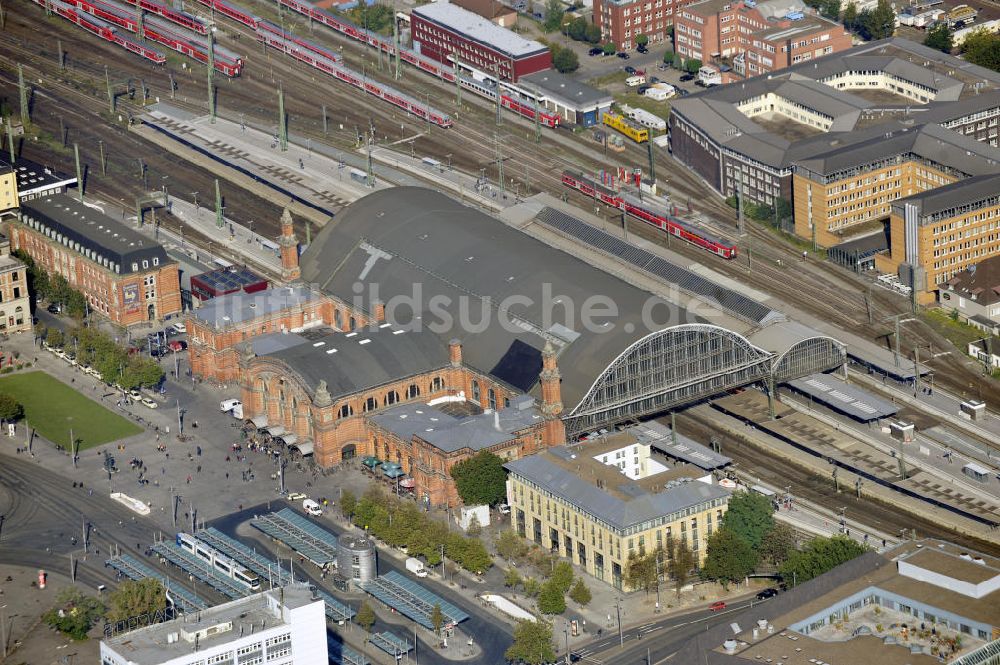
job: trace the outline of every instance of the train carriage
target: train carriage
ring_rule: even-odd
[[[565,171],[562,176],[562,183],[600,201],[667,233],[700,247],[727,260],[736,258],[738,249],[732,241],[721,239],[688,221],[680,219],[674,214],[651,204],[613,190],[577,172]]]
[[[247,588],[248,592],[257,592],[261,590],[261,580],[257,574],[245,568],[239,563],[188,533],[178,532],[175,538],[177,546],[192,554],[216,571],[228,578],[232,579]]]

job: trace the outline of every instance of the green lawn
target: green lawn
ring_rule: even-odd
[[[40,435],[57,444],[68,448],[70,439],[70,428],[80,443],[81,450],[134,435],[143,431],[140,427],[104,408],[97,403],[46,373],[35,371],[26,373],[0,377],[0,391],[14,396],[24,407],[26,420]]]

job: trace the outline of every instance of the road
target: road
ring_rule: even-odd
[[[707,609],[671,616],[660,620],[625,629],[621,635],[612,630],[606,630],[601,638],[571,652],[573,662],[615,665],[654,665],[666,659],[694,634],[704,631],[711,627],[731,620],[732,615],[767,601],[757,601],[753,595],[727,604],[727,609],[715,613]]]

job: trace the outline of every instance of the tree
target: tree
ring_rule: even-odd
[[[649,44],[649,38],[646,34],[641,34],[636,37],[635,41],[637,46],[643,46]]]
[[[582,579],[577,579],[569,594],[570,598],[580,606],[586,606],[592,600],[592,593]]]
[[[576,51],[553,44],[550,48],[552,55],[553,66],[561,73],[567,73],[575,71],[579,66],[579,60]]]
[[[1000,37],[989,32],[983,28],[979,28],[967,36],[962,43],[962,49],[965,58],[968,62],[1000,72]]]
[[[63,589],[57,597],[57,606],[42,616],[43,620],[51,627],[70,636],[74,640],[84,640],[91,627],[99,621],[104,612],[104,607],[100,600],[92,596],[85,595],[79,588],[71,586]]]
[[[947,23],[943,22],[937,25],[928,31],[923,43],[926,46],[946,53],[950,53],[953,47],[953,35]]]
[[[698,59],[692,59],[684,60],[684,68],[688,73],[695,74],[701,69],[702,65],[702,61]]]
[[[669,568],[671,576],[674,580],[676,593],[679,599],[683,587],[690,578],[691,572],[695,565],[695,558],[688,546],[686,540],[681,540],[673,546],[673,555],[671,559]]]
[[[607,42],[602,46],[604,55],[614,55],[617,50],[616,45],[612,42]]]
[[[878,0],[878,3],[874,9],[864,9],[857,17],[857,30],[862,37],[867,40],[878,40],[890,37],[894,34],[896,17],[894,11],[887,0]]]
[[[483,505],[492,505],[502,502],[506,496],[506,472],[503,467],[503,460],[488,450],[483,450],[475,455],[453,466],[449,472],[456,482],[456,488],[463,502],[466,506]]]
[[[523,663],[527,665],[542,665],[554,662],[556,657],[553,647],[553,635],[551,625],[544,621],[525,621],[519,621],[514,630],[513,643],[505,652],[505,657],[509,662]]]
[[[639,555],[633,552],[629,555],[624,572],[624,578],[625,584],[633,589],[643,588],[647,594],[657,586],[658,582],[655,551],[643,555]]]
[[[846,30],[853,31],[857,28],[858,12],[855,2],[851,1],[845,7],[842,18],[842,23]]]
[[[734,493],[731,497],[725,514],[722,519],[720,527],[729,530],[748,544],[754,551],[758,548],[764,536],[773,526],[773,506],[771,500],[760,494],[750,491]]]
[[[530,577],[526,577],[523,581],[524,594],[532,598],[537,597],[541,591],[542,585],[537,579]]]
[[[340,509],[344,517],[350,520],[354,513],[357,503],[357,499],[353,493],[348,490],[344,490],[340,500]]]
[[[564,592],[555,581],[551,579],[542,585],[538,598],[538,606],[540,611],[544,614],[552,615],[561,614],[566,610],[566,606]]]
[[[13,422],[22,418],[24,414],[23,405],[17,401],[14,397],[6,393],[0,393],[0,423],[5,422]]]
[[[522,581],[522,577],[516,568],[511,567],[505,570],[504,577],[504,586],[510,588],[516,588]]]
[[[684,61],[680,54],[675,52],[673,61],[672,65],[675,69],[679,70],[683,69]]]
[[[63,331],[57,328],[50,328],[46,338],[46,343],[51,347],[62,348],[65,342],[65,337]]]
[[[566,27],[566,34],[572,39],[576,41],[583,41],[586,39],[588,22],[583,16],[573,19]]]
[[[367,600],[361,602],[361,604],[355,617],[356,623],[362,627],[366,632],[370,632],[376,620],[375,612]]]
[[[599,44],[601,37],[601,29],[595,24],[588,21],[585,33],[585,37],[586,41],[592,44]]]
[[[791,551],[795,549],[795,534],[791,527],[783,523],[775,522],[772,528],[767,532],[762,540],[758,553],[760,562],[768,563],[775,566],[779,566],[786,561]]]
[[[498,554],[505,559],[512,561],[517,560],[525,556],[528,551],[528,545],[515,531],[508,529],[501,532],[495,544]]]
[[[675,56],[675,54],[672,50],[668,50],[664,52],[663,61],[668,66],[673,64]]]
[[[561,3],[559,0],[546,0],[545,7],[544,19],[542,27],[545,32],[553,32],[559,30],[565,16],[565,12]]]
[[[824,0],[820,7],[820,12],[822,16],[833,21],[837,21],[839,19],[841,11],[841,0]]]
[[[439,603],[435,603],[430,617],[435,634],[439,636],[444,622],[444,616]]]
[[[568,592],[572,584],[574,578],[574,574],[572,566],[568,561],[559,561],[553,568],[550,576],[549,581],[555,584],[564,594]]]
[[[842,535],[837,535],[829,538],[817,537],[807,542],[803,550],[793,550],[779,570],[786,584],[797,585],[814,578],[864,553],[868,549],[854,540]]]
[[[757,562],[754,552],[746,541],[727,528],[721,528],[709,537],[707,545],[707,556],[702,572],[710,578],[721,581],[727,589],[729,583],[741,580],[752,572]]]
[[[154,578],[145,578],[139,581],[125,580],[110,594],[107,615],[108,620],[112,622],[124,621],[132,617],[164,611],[167,606],[167,602],[165,590],[161,582]]]

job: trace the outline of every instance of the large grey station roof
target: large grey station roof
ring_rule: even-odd
[[[324,291],[352,303],[361,296],[370,311],[376,299],[385,304],[387,320],[397,326],[433,332],[444,349],[453,337],[463,342],[463,362],[525,392],[536,389],[542,349],[548,339],[557,350],[562,380],[562,399],[568,411],[578,403],[600,373],[633,343],[655,331],[698,320],[680,307],[630,285],[576,257],[553,248],[439,192],[417,187],[402,187],[375,192],[354,203],[317,236],[301,258],[302,278]],[[617,317],[599,317],[590,331],[579,322],[582,307],[608,301],[617,307]],[[653,313],[651,325],[644,324],[644,307]],[[459,324],[464,317],[470,325]]]

